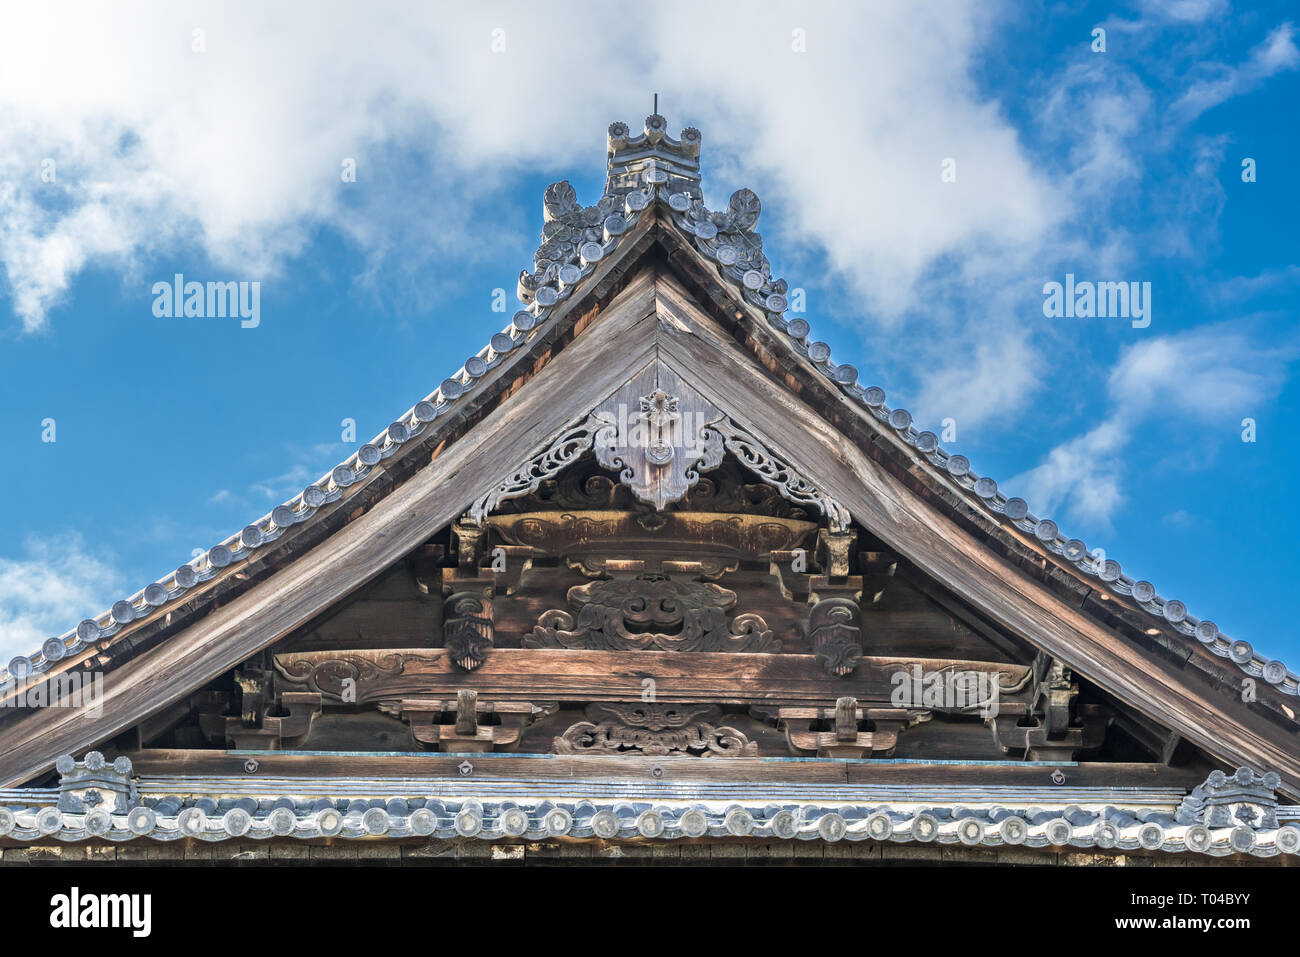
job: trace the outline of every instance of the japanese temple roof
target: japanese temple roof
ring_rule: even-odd
[[[831,385],[859,405],[915,459],[931,467],[945,486],[992,520],[1033,540],[1037,547],[1090,585],[1128,600],[1151,620],[1234,664],[1242,674],[1263,680],[1285,695],[1300,696],[1300,678],[1281,662],[1263,657],[1246,641],[1225,637],[1213,621],[1192,616],[1183,600],[1161,597],[1153,584],[1125,573],[1117,561],[1064,534],[1054,520],[1037,516],[1022,498],[1008,497],[991,477],[978,475],[966,457],[943,448],[934,432],[917,430],[907,410],[888,406],[882,388],[861,386],[855,366],[834,362],[829,346],[815,339],[805,318],[787,318],[786,280],[773,278],[756,225],[762,204],[748,188],[734,192],[725,210],[711,212],[703,205],[699,184],[699,132],[688,128],[678,140],[668,135],[663,116],[647,117],[643,133],[633,135],[622,122],[609,127],[606,193],[592,206],[582,206],[567,181],[548,186],[544,196],[545,224],[532,271],[520,273],[517,292],[524,307],[483,348],[427,396],[344,461],[300,493],[193,560],[61,636],[48,639],[35,654],[16,657],[0,673],[0,682],[36,677],[63,659],[112,639],[163,609],[196,607],[186,595],[240,563],[253,563],[265,549],[295,527],[313,524],[410,446],[440,435],[463,408],[474,403],[484,378],[528,347],[549,342],[556,322],[579,295],[612,282],[611,266],[633,246],[644,247],[647,219],[669,224],[713,268],[732,296],[748,305],[793,352],[809,360]]]

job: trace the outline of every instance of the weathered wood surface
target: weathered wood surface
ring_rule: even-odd
[[[484,434],[496,436],[495,442],[463,441],[452,444],[429,465],[319,547],[276,573],[265,585],[251,589],[127,665],[105,676],[102,714],[93,720],[75,709],[46,709],[25,717],[21,734],[6,735],[0,755],[0,782],[13,787],[51,766],[59,754],[79,749],[131,725],[256,653],[394,564],[456,518],[472,500],[561,430],[576,414],[595,405],[653,359],[655,352],[655,276],[650,270],[632,280],[600,318],[561,354],[565,360],[548,363],[509,400],[498,407],[480,424]]]
[[[1229,694],[1213,693],[1171,664],[1137,652],[1132,645],[1026,575],[975,539],[968,531],[912,493],[901,480],[852,444],[790,391],[766,376],[734,374],[752,360],[708,317],[672,275],[659,279],[656,301],[659,310],[663,360],[720,407],[792,460],[804,464],[820,485],[846,505],[858,519],[892,549],[947,586],[995,624],[1062,659],[1116,697],[1151,714],[1225,762],[1278,770],[1286,793],[1300,797],[1300,750],[1296,733],[1276,725]],[[837,394],[829,400],[841,403],[845,415],[867,422],[867,412]],[[863,430],[878,435],[878,427],[866,424]]]
[[[879,761],[815,761],[675,756],[654,757],[583,755],[528,756],[504,754],[471,758],[473,779],[620,780],[639,782],[668,781],[724,781],[944,785],[1056,786],[1051,775],[1060,769],[1068,787],[1164,787],[1189,789],[1204,780],[1205,771],[1139,763],[1082,763],[1057,767],[1013,763],[918,763]],[[255,775],[246,771],[247,754],[205,750],[150,750],[130,753],[136,773],[143,777],[182,775],[228,775],[253,780],[270,777],[422,777],[462,779],[461,757],[439,753],[391,755],[274,752],[258,755]]]
[[[443,649],[396,649],[387,651],[307,652],[277,654],[274,661],[281,676],[327,694],[339,694],[341,678],[353,678],[356,704],[424,695],[451,698],[467,687],[495,700],[638,701],[647,691],[647,681],[652,682],[653,700],[730,704],[771,703],[831,706],[848,694],[864,702],[888,702],[895,685],[893,676],[918,665],[926,675],[962,671],[1005,676],[1001,683],[1008,686],[1021,682],[1029,668],[1012,664],[941,659],[862,658],[854,672],[840,679],[827,676],[813,655],[653,651],[637,652],[537,649],[497,649],[472,673],[458,669]],[[320,677],[311,681],[303,680],[313,673]]]
[[[233,562],[212,579],[189,592],[183,606],[169,604],[114,635],[60,660],[47,674],[65,672],[95,660],[120,643],[134,646],[137,636],[170,626],[174,617],[186,618],[215,600],[225,601],[225,591],[251,579],[277,573],[285,563],[296,560],[314,544],[318,527],[334,522],[336,514],[346,514],[373,495],[383,496],[393,481],[390,469],[409,467],[405,460],[430,455],[427,441],[411,442],[392,459],[347,489],[343,498],[329,507],[324,520],[318,519],[288,529],[267,554],[256,553],[250,561]],[[598,315],[603,319],[617,301],[627,305],[639,299],[630,281],[621,286],[637,258],[652,242],[656,219],[647,215],[625,236],[621,247],[630,258],[610,257],[600,261],[590,278],[591,286],[584,295],[563,301],[548,321],[551,329],[530,347],[513,351],[478,380],[472,393],[457,404],[457,413],[446,421],[454,425],[463,417],[508,397],[521,388],[521,383],[540,371],[552,357],[550,347],[567,327],[574,337],[597,317],[594,298],[606,297],[612,288],[620,288],[617,296]],[[0,750],[0,775],[6,774],[8,752]],[[435,441],[451,430],[436,426],[429,436]],[[445,438],[431,452],[435,458],[447,447]],[[640,296],[644,296],[646,280],[653,281],[653,274],[642,276]],[[272,562],[269,553],[284,552],[285,556]],[[26,729],[11,740],[28,740]],[[135,660],[140,655],[127,652],[127,660]],[[170,637],[177,638],[188,629]]]

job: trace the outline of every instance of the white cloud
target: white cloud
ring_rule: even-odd
[[[0,254],[15,313],[27,331],[40,331],[81,270],[107,263],[127,276],[146,310],[154,256],[188,254],[223,278],[264,279],[285,268],[323,227],[341,232],[359,251],[357,283],[375,285],[385,269],[419,278],[411,288],[428,290],[427,272],[494,256],[504,234],[492,218],[471,215],[522,171],[599,172],[601,132],[613,118],[637,123],[656,90],[673,128],[694,123],[705,132],[706,193],[716,206],[736,187],[752,186],[784,215],[760,224],[774,249],[824,256],[838,284],[856,294],[863,330],[909,336],[918,414],[947,413],[958,396],[967,426],[1020,411],[1043,381],[1051,337],[1026,291],[1067,270],[1120,275],[1154,241],[1128,235],[1122,210],[1144,180],[1146,157],[1161,134],[1164,101],[1119,63],[1079,49],[1047,68],[1017,125],[975,79],[1006,37],[998,32],[1015,7],[922,2],[749,5],[663,0],[654,17],[629,17],[624,6],[524,2],[452,6],[375,0],[362,11],[349,0],[273,4],[227,3],[79,5],[33,4],[10,10],[0,47]],[[1217,67],[1184,92],[1187,108],[1240,93],[1294,62],[1291,27],[1283,24],[1239,67]],[[1221,15],[1222,0],[1149,0],[1138,12],[1151,31]],[[1214,227],[1199,207],[1170,209],[1159,246],[1176,251],[1184,222],[1196,222],[1196,236]],[[340,163],[357,160],[357,189],[340,183]],[[40,179],[45,158],[57,162],[57,182]],[[945,159],[956,161],[956,183],[939,177]],[[503,30],[505,53],[492,53],[493,30]],[[193,51],[193,30],[203,29],[206,52]],[[503,285],[516,264],[501,263]],[[794,52],[797,30],[807,52]],[[1172,195],[1194,195],[1173,182]]]
[[[1057,445],[1038,466],[1008,482],[1041,514],[1052,515],[1062,508],[1073,519],[1107,529],[1114,514],[1124,500],[1122,483],[1126,467],[1125,451],[1142,426],[1153,421],[1192,421],[1210,425],[1233,426],[1245,416],[1252,416],[1280,390],[1288,364],[1296,355],[1295,346],[1264,345],[1244,331],[1225,324],[1143,341],[1124,350],[1112,370],[1106,387],[1111,406],[1107,417],[1087,432]],[[1234,434],[1232,428],[1224,428],[1220,435]],[[1214,442],[1212,430],[1204,440]]]
[[[941,365],[924,377],[915,407],[923,421],[934,423],[944,418],[953,418],[960,429],[994,418],[1017,406],[1023,397],[1036,390],[1040,384],[1040,358],[1022,338],[1009,335],[997,341],[982,341],[975,344],[969,362]]]
[[[1284,23],[1271,31],[1264,42],[1251,51],[1247,60],[1238,66],[1211,65],[1205,69],[1213,75],[1193,83],[1173,107],[1173,113],[1187,122],[1230,98],[1249,92],[1271,76],[1300,66],[1300,53],[1294,41],[1294,29],[1291,23]]]
[[[1231,304],[1239,306],[1262,295],[1285,290],[1300,283],[1300,265],[1289,265],[1278,269],[1266,270],[1254,276],[1239,276],[1217,282],[1208,287],[1208,296],[1217,304]]]
[[[1213,16],[1218,16],[1228,11],[1228,0],[1141,0],[1139,7],[1143,12],[1154,17],[1188,23],[1200,22]]]
[[[622,7],[515,3],[480,7],[372,3],[363,15],[353,3],[82,6],[38,3],[10,11],[0,45],[0,177],[11,184],[0,197],[0,249],[17,314],[28,330],[39,330],[80,269],[100,261],[134,265],[160,249],[191,241],[220,267],[262,276],[301,251],[318,225],[333,225],[375,256],[399,245],[410,255],[406,223],[418,222],[421,244],[451,243],[463,235],[466,206],[510,170],[594,168],[602,130],[615,117],[636,122],[656,89],[672,122],[703,126],[712,164],[725,165],[724,149],[793,205],[784,231],[826,242],[829,259],[886,315],[907,307],[919,277],[937,258],[979,244],[992,248],[1033,244],[1060,209],[1051,189],[1022,152],[1014,127],[977,91],[969,75],[984,43],[987,13],[945,4],[773,5],[756,17],[748,6],[669,3],[653,18],[631,18]],[[340,162],[355,157],[365,200],[358,206],[341,202]],[[394,144],[413,147],[426,167],[396,171],[387,166]],[[940,162],[951,156],[958,164],[958,183],[940,183]],[[806,30],[808,53],[791,50],[794,29]],[[492,29],[504,29],[505,54],[491,53]],[[57,162],[57,182],[40,180],[45,158]],[[191,49],[196,27],[205,30],[205,53]]]
[[[111,562],[88,551],[80,535],[73,533],[42,539],[32,538],[26,541],[23,556],[14,558],[0,558],[0,664],[15,656],[35,652],[46,638],[64,633],[70,624],[101,612],[120,596],[122,578]]]
[[[1105,23],[1105,27],[1129,32],[1161,25],[1165,23],[1188,24],[1200,23],[1208,19],[1221,16],[1229,12],[1230,8],[1227,0],[1138,0],[1137,7],[1141,15],[1139,19],[1132,21],[1123,21],[1113,17]]]
[[[1173,414],[1207,422],[1239,420],[1257,410],[1260,404],[1274,395],[1280,386],[1292,352],[1274,345],[1265,346],[1228,323],[1144,341],[1125,350],[1110,375],[1108,389],[1118,415],[1132,421]]]
[[[1007,486],[1016,489],[1040,515],[1054,515],[1065,504],[1072,516],[1092,524],[1107,526],[1113,511],[1122,501],[1119,479],[1120,465],[1119,454],[1130,436],[1124,424],[1112,420],[1104,422],[1085,434],[1059,445],[1050,452],[1042,464],[1012,480]]]

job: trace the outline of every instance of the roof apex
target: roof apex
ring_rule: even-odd
[[[682,129],[680,139],[676,139],[667,133],[667,120],[656,112],[645,119],[644,133],[632,135],[627,124],[620,121],[613,122],[608,129],[608,143],[606,195],[618,195],[641,188],[644,183],[667,186],[670,192],[684,192],[695,198],[701,198],[700,147],[702,134],[696,129],[689,127]]]

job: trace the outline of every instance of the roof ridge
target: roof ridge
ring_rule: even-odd
[[[520,271],[517,295],[525,307],[441,385],[314,484],[193,560],[59,637],[48,638],[34,655],[14,657],[0,673],[0,686],[39,675],[61,659],[115,633],[219,574],[221,569],[279,538],[290,527],[307,522],[323,507],[338,500],[407,442],[422,435],[507,355],[537,337],[546,322],[646,214],[661,209],[726,282],[826,378],[949,479],[953,485],[995,519],[1033,536],[1043,548],[1167,625],[1286,694],[1300,697],[1300,678],[1281,661],[1265,659],[1247,641],[1226,638],[1213,621],[1195,619],[1181,600],[1160,598],[1151,582],[1131,578],[1103,549],[1092,550],[1080,539],[1064,537],[1055,521],[1033,515],[1024,499],[1006,496],[991,477],[977,475],[964,455],[948,453],[933,432],[916,430],[908,410],[886,406],[884,389],[859,385],[856,367],[832,362],[829,344],[810,340],[811,327],[804,318],[785,319],[787,281],[773,278],[756,226],[762,203],[753,191],[743,187],[731,194],[726,211],[709,211],[687,179],[652,156],[637,164],[638,188],[624,176],[592,206],[583,207],[567,179],[553,184],[543,192],[544,224],[532,271]],[[613,124],[609,134],[610,164],[627,143],[625,124]],[[662,116],[647,117],[646,133],[666,137]],[[698,153],[699,132],[687,129],[682,138]],[[682,144],[667,136],[664,144],[679,152]]]

